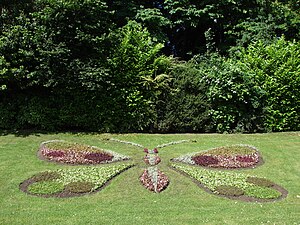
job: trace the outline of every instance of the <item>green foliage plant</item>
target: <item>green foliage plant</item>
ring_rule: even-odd
[[[172,79],[170,83],[171,89],[163,91],[158,98],[157,105],[157,117],[156,130],[163,132],[202,132],[206,131],[205,126],[207,122],[209,114],[210,105],[205,93],[208,91],[208,87],[205,83],[202,76],[204,75],[200,72],[203,72],[196,69],[193,63],[177,62],[175,61],[169,73]]]
[[[300,87],[300,75],[299,77],[300,71],[299,67],[300,61],[300,46],[299,42],[293,41],[288,41],[283,37],[282,37],[271,45],[267,45],[262,42],[258,42],[250,46],[241,53],[240,61],[246,66],[248,71],[252,74],[257,86],[260,86],[264,93],[263,97],[264,111],[265,116],[263,122],[264,122],[263,126],[270,131],[299,130],[299,112],[300,110],[299,105],[300,97],[299,93]]]
[[[206,94],[210,106],[208,115],[210,119],[207,125],[208,130],[220,132],[253,132],[261,130],[261,125],[263,106],[263,101],[261,101],[263,92],[262,88],[256,84],[252,74],[246,70],[244,65],[232,59],[226,59],[217,55],[212,55],[208,57],[195,57],[194,62],[203,75],[202,79],[204,80],[209,88]]]
[[[248,177],[246,181],[250,183],[254,184],[258,186],[265,187],[270,187],[274,186],[274,183],[271,181],[264,178],[252,177]]]
[[[38,182],[32,183],[32,184],[28,186],[28,192],[34,194],[45,195],[49,195],[58,193],[63,191],[64,190],[64,186],[62,183],[55,181],[40,181],[42,182]]]
[[[72,182],[74,183],[70,183],[65,186],[65,190],[69,192],[76,193],[87,193],[94,189],[94,184],[89,182]]]
[[[140,24],[134,21],[129,21],[126,25],[115,32],[117,39],[115,43],[116,46],[108,60],[108,65],[111,72],[109,81],[112,85],[110,92],[109,107],[107,113],[116,116],[109,121],[111,127],[115,127],[117,131],[128,130],[142,130],[149,127],[155,117],[155,112],[154,103],[159,87],[168,77],[160,74],[164,71],[163,67],[166,57],[160,57],[159,54],[163,45],[150,36],[149,31]]]
[[[240,196],[244,194],[244,191],[234,186],[229,186],[224,185],[220,186],[217,186],[215,190],[216,190],[216,192],[222,195],[231,196]]]
[[[54,171],[44,171],[46,172],[42,172],[35,175],[30,179],[34,180],[36,182],[46,181],[50,181],[58,179],[61,175],[58,172]]]
[[[95,184],[93,189],[95,190],[105,184],[105,183],[116,175],[123,171],[132,166],[132,164],[119,164],[117,165],[112,165],[105,167],[83,167],[66,170],[62,169],[58,170],[62,177],[57,180],[65,185],[74,182],[89,182]]]
[[[245,191],[245,195],[252,197],[263,199],[275,199],[280,197],[281,195],[282,194],[278,191],[274,189],[266,187],[258,186],[249,186]]]

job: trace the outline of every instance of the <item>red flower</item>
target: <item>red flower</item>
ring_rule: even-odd
[[[145,153],[148,153],[148,149],[146,147],[144,150]]]
[[[158,149],[156,148],[154,148],[153,151],[154,153],[158,153]]]

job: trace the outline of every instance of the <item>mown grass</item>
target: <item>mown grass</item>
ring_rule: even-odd
[[[255,134],[248,135],[190,134],[159,135],[155,134],[127,134],[121,135],[99,134],[80,134],[68,133],[46,134],[37,133],[27,135],[3,134],[0,138],[0,200],[1,204],[0,217],[0,224],[299,224],[300,218],[300,132],[293,133]],[[61,199],[55,198],[41,198],[25,194],[19,190],[19,184],[26,179],[42,171],[63,168],[70,168],[70,165],[61,165],[39,160],[36,153],[41,142],[56,139],[92,145],[111,150],[130,156],[137,165],[118,176],[106,187],[98,193],[79,197]],[[180,174],[169,168],[169,159],[191,152],[195,152],[221,146],[235,144],[247,144],[258,147],[266,163],[254,169],[240,170],[235,172],[265,177],[286,188],[289,192],[287,198],[277,202],[259,203],[251,203],[232,200],[209,194],[197,186],[191,179]],[[198,142],[188,142],[170,146],[159,149],[159,155],[162,160],[158,167],[170,178],[170,184],[166,190],[158,194],[147,191],[139,182],[139,177],[147,166],[142,159],[144,155],[143,149],[130,145],[105,140],[111,137],[126,141],[139,143],[150,149],[164,143],[186,139],[196,140]]]

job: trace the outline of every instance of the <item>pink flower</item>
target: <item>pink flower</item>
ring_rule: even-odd
[[[158,149],[156,148],[154,148],[153,151],[154,153],[158,153]]]
[[[146,147],[144,150],[145,153],[148,153],[148,149]]]

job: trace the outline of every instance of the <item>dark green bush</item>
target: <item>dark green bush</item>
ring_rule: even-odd
[[[246,70],[244,65],[232,59],[227,59],[219,55],[213,54],[203,56],[195,56],[189,63],[194,65],[194,69],[198,70],[199,78],[197,79],[201,80],[203,86],[206,87],[202,92],[207,103],[206,106],[207,120],[205,124],[205,130],[212,132],[253,132],[262,130],[261,123],[263,117],[264,93],[260,87],[256,85],[253,75]],[[193,76],[192,72],[190,75]]]
[[[158,98],[156,107],[158,120],[157,127],[156,129],[162,132],[205,132],[205,124],[208,119],[208,115],[209,105],[206,93],[209,87],[205,83],[203,76],[200,71],[195,68],[193,64],[185,63],[177,63],[172,69],[170,73],[172,78],[171,89],[163,91]]]
[[[79,130],[111,132],[157,131],[162,132],[247,132],[300,130],[299,63],[299,31],[300,17],[297,9],[298,3],[291,1],[227,1],[202,3],[196,0],[155,2],[155,6],[150,2],[133,0],[129,2],[96,0],[87,1],[33,0],[5,0],[0,7],[0,129],[7,129]],[[160,56],[161,51],[187,59],[194,58],[186,63],[181,63],[165,56]],[[239,48],[231,48],[232,55],[228,58],[227,50],[237,43]],[[213,53],[214,51],[224,53],[225,57]],[[283,33],[288,40],[282,38],[276,41]],[[137,20],[149,28],[147,31]],[[288,41],[294,37],[296,41]],[[165,42],[165,46],[158,41]]]
[[[258,42],[250,46],[241,53],[239,59],[242,64],[246,66],[245,70],[249,71],[249,74],[253,74],[253,80],[255,80],[255,85],[259,87],[263,90],[264,102],[263,100],[264,108],[263,112],[264,116],[263,125],[267,131],[283,131],[300,130],[300,91],[300,42],[291,41],[287,41],[282,37],[271,45],[267,45],[261,42]]]
[[[0,99],[0,129],[5,129],[14,128],[16,124],[15,125],[15,120],[17,113],[17,104],[14,102],[8,101],[8,99],[4,99],[1,101]]]

